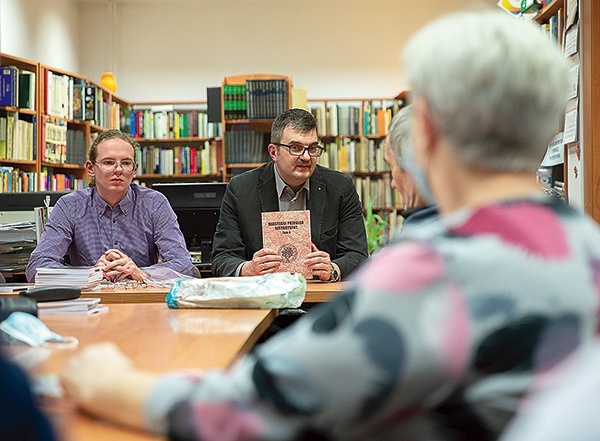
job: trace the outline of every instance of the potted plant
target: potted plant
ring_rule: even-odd
[[[387,238],[386,233],[388,226],[388,222],[378,214],[373,212],[371,200],[368,198],[365,205],[365,216],[364,220],[365,224],[368,248],[369,256],[385,245]]]

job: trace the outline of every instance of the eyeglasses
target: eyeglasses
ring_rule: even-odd
[[[273,143],[278,146],[282,146],[288,148],[289,152],[292,156],[302,156],[307,150],[310,157],[320,157],[324,150],[324,147],[318,144],[312,144],[309,146],[305,146],[299,143],[294,143],[289,145],[280,143]]]
[[[92,162],[98,165],[102,170],[107,172],[115,170],[119,166],[126,172],[130,172],[134,170],[137,165],[133,160],[126,159],[122,161],[118,161],[111,159],[107,159],[97,162]]]

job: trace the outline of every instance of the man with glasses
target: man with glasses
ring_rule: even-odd
[[[262,275],[278,271],[281,259],[275,250],[262,248],[261,212],[310,210],[312,250],[305,262],[313,275],[324,281],[336,281],[347,277],[368,257],[366,237],[361,205],[351,177],[345,174],[317,165],[317,157],[321,155],[324,149],[319,143],[316,121],[310,112],[296,108],[285,111],[273,123],[268,151],[272,161],[258,168],[232,178],[227,187],[213,244],[212,271],[217,276],[247,276]]]
[[[64,196],[58,200],[51,213],[37,248],[32,252],[26,271],[27,280],[34,281],[37,268],[64,266],[66,255],[70,264],[76,266],[104,265],[104,278],[113,281],[132,279],[138,281],[175,271],[187,275],[197,275],[178,224],[176,216],[165,197],[161,193],[132,183],[137,171],[137,165],[134,160],[137,143],[127,135],[118,130],[108,130],[99,134],[90,148],[86,170],[91,179],[90,187]]]

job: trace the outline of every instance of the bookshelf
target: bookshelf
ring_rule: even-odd
[[[308,99],[309,107],[316,119],[321,140],[326,149],[324,153],[319,159],[318,163],[327,167],[351,174],[354,180],[357,192],[366,211],[370,208],[388,220],[389,226],[393,229],[399,220],[397,212],[401,207],[401,200],[398,192],[391,188],[391,169],[384,159],[385,140],[388,133],[388,127],[392,117],[404,106],[408,97],[404,90],[395,97],[377,98],[344,98]]]
[[[292,100],[292,82],[289,76],[273,74],[252,74],[223,77],[221,91],[221,116],[223,131],[222,153],[226,166],[225,180],[236,174],[256,167],[269,160],[267,149],[270,139],[270,133],[272,124],[277,115],[290,108]]]
[[[600,199],[600,189],[597,184],[600,180],[600,165],[597,159],[597,145],[600,138],[600,81],[600,47],[598,43],[600,39],[600,5],[597,0],[579,0],[579,20],[581,71],[580,97],[583,97],[581,108],[582,133],[581,137],[584,174],[583,194],[584,210],[598,222],[600,222],[600,207],[598,203]]]
[[[0,135],[0,192],[11,192],[34,191],[38,190],[38,175],[36,142],[37,138],[39,99],[38,80],[40,73],[39,63],[0,53],[0,81],[2,85],[0,93]],[[19,85],[24,89],[19,94]]]
[[[126,117],[129,105],[126,101],[85,77],[36,62],[5,54],[0,54],[0,66],[10,66],[30,79],[20,75],[15,85],[19,92],[8,105],[0,105],[0,192],[23,192],[74,189],[82,188],[88,184],[85,164],[89,147],[96,134],[108,128],[122,128],[128,121]]]
[[[545,5],[538,11],[534,18],[535,22],[537,22],[550,38],[562,47],[564,45],[565,23],[564,0],[554,0],[546,5]],[[567,174],[566,169],[566,160],[559,164],[549,165],[544,165],[543,160],[538,173],[538,179],[543,186],[548,187],[543,183],[548,179],[542,176],[551,175],[551,184],[556,194],[566,199],[565,187]],[[563,144],[561,154],[566,158],[567,147]],[[562,133],[559,138],[552,141],[552,143],[562,143]]]
[[[129,132],[140,145],[140,149],[136,153],[136,161],[139,165],[136,180],[144,185],[151,185],[156,182],[213,181],[225,181],[225,165],[222,150],[221,127],[220,123],[208,123],[206,101],[187,101],[182,102],[157,103],[155,102],[131,103]]]

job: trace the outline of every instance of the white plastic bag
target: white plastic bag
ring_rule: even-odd
[[[227,308],[266,309],[295,308],[299,307],[305,298],[306,290],[306,279],[300,274],[294,274],[286,272],[281,272],[262,276],[242,277],[230,277],[199,279],[182,279],[175,282],[166,298],[167,306],[172,309],[185,308]]]

